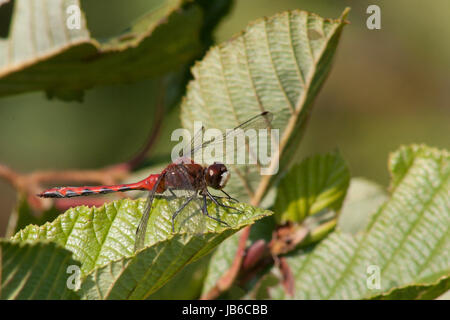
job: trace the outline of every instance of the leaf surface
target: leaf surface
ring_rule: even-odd
[[[391,156],[389,165],[392,176],[392,193],[389,200],[372,216],[364,232],[356,236],[340,232],[333,233],[310,251],[300,251],[286,258],[295,278],[295,294],[293,298],[300,299],[358,299],[374,297],[395,290],[412,290],[417,297],[431,290],[435,296],[446,291],[447,285],[445,281],[441,283],[440,279],[446,279],[450,273],[450,178],[450,156],[447,151],[434,149],[424,146],[413,145],[402,148]],[[278,287],[272,291],[273,297],[288,298],[282,288]],[[375,270],[379,271],[380,288],[371,285]],[[437,283],[436,287],[430,285]]]
[[[250,201],[253,205],[258,205],[268,190],[272,182],[282,171],[287,169],[299,144],[302,131],[311,108],[311,104],[328,72],[342,29],[347,10],[340,19],[334,20],[324,19],[308,12],[295,10],[251,22],[246,30],[229,41],[211,48],[202,61],[192,68],[194,79],[189,83],[186,96],[182,103],[182,112],[181,117],[183,126],[193,132],[194,128],[194,121],[199,121],[207,128],[213,128],[221,130],[230,129],[264,111],[271,111],[274,115],[271,127],[279,130],[279,144],[274,140],[268,145],[279,146],[279,152],[269,153],[274,159],[270,164],[248,164],[240,165],[227,163],[232,173],[226,189],[242,201]],[[266,168],[275,175],[261,176],[261,168]],[[206,154],[203,162],[209,162]],[[281,159],[279,167],[277,159]]]
[[[271,154],[274,165],[280,158],[279,171],[273,177],[261,175],[260,167],[253,165],[239,165],[226,163],[232,174],[225,190],[241,201],[248,201],[255,205],[259,205],[268,192],[273,181],[284,174],[290,163],[295,157],[311,106],[313,100],[329,71],[342,29],[345,24],[346,10],[339,20],[328,20],[304,11],[295,10],[283,13],[267,18],[257,20],[249,24],[246,30],[229,41],[211,48],[201,62],[196,64],[192,70],[194,78],[188,85],[186,96],[183,101],[181,118],[183,126],[194,133],[194,121],[200,121],[206,128],[229,129],[264,111],[272,112],[274,117],[271,127],[280,130],[280,154]],[[235,235],[222,243],[214,254],[217,258],[211,260],[203,291],[204,295],[213,287],[224,271],[230,268],[237,248],[238,236]],[[209,162],[205,156],[204,163]]]
[[[79,0],[54,0],[48,1],[16,0],[14,4],[9,34],[7,38],[0,38],[0,96],[44,89],[49,97],[55,96],[65,100],[82,100],[83,90],[98,85],[106,85],[129,82],[160,75],[173,71],[202,53],[204,46],[201,38],[209,34],[212,25],[205,26],[203,7],[197,3],[183,0],[173,0],[155,1],[153,8],[126,31],[121,34],[101,42],[91,37],[83,12],[81,11],[80,28],[68,28],[72,13],[67,12],[68,8],[75,5],[80,8]]]
[[[83,206],[70,209],[52,222],[39,226],[30,225],[16,234],[13,239],[23,241],[50,240],[73,252],[74,258],[81,262],[82,281],[80,294],[83,298],[96,299],[143,299],[148,297],[163,285],[185,266],[207,254],[225,239],[243,227],[271,213],[242,203],[233,205],[242,212],[219,208],[211,204],[207,207],[211,215],[216,215],[232,227],[225,227],[211,219],[207,218],[204,232],[200,234],[184,233],[171,233],[171,209],[175,200],[157,199],[152,210],[148,224],[145,242],[145,248],[135,253],[133,253],[136,229],[145,206],[145,201],[124,199],[112,202],[98,208],[90,208]]]
[[[350,181],[350,173],[344,160],[337,152],[324,155],[319,155],[312,157],[306,159],[299,164],[293,166],[287,174],[282,178],[278,187],[276,201],[274,207],[275,216],[279,222],[292,221],[301,223],[306,217],[316,214],[323,210],[338,210],[341,206],[346,194]]]
[[[44,243],[38,242],[33,244],[21,243],[4,240],[0,240],[0,299],[19,299],[17,300],[34,299],[40,300],[49,299],[77,299],[76,293],[68,288],[67,284],[73,282],[68,278],[72,275],[68,271],[70,266],[78,267],[79,263],[72,259],[72,253],[52,243]]]
[[[388,200],[388,194],[386,190],[379,185],[373,182],[363,178],[352,178],[350,184],[346,197],[341,209],[337,226],[342,231],[354,234],[365,229],[370,220],[371,215],[374,214],[381,205]]]

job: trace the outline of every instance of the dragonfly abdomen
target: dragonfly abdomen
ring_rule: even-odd
[[[150,175],[149,177],[139,182],[130,184],[125,184],[106,186],[94,186],[72,187],[62,187],[52,188],[47,190],[37,195],[44,198],[69,198],[73,197],[99,194],[103,194],[115,192],[120,192],[134,190],[151,190],[153,186],[159,175]]]
[[[38,195],[41,197],[48,198],[67,198],[79,196],[84,196],[96,194],[104,194],[113,192],[133,190],[127,187],[119,188],[119,186],[100,186],[98,187],[67,187],[55,188],[49,189]]]

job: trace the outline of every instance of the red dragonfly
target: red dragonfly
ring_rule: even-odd
[[[206,216],[224,225],[229,226],[226,222],[209,214],[207,207],[207,198],[218,206],[239,211],[235,208],[221,203],[222,198],[238,202],[223,190],[230,177],[230,173],[224,163],[216,162],[208,166],[196,163],[192,160],[197,152],[201,152],[206,146],[222,145],[229,138],[234,139],[248,129],[261,129],[269,127],[273,117],[270,112],[264,111],[223,134],[203,142],[197,137],[205,131],[204,126],[192,139],[190,148],[180,152],[180,157],[170,164],[160,174],[152,174],[143,180],[135,183],[103,186],[61,187],[51,188],[37,195],[46,198],[65,198],[134,190],[145,190],[149,192],[145,209],[136,231],[135,251],[144,247],[144,241],[153,200],[157,196],[162,196],[178,198],[186,198],[180,207],[171,208],[172,232],[175,232],[175,218],[189,205],[201,209],[201,216]],[[225,197],[221,197],[212,194],[207,188],[215,189],[223,193]],[[200,141],[197,145],[193,144]]]

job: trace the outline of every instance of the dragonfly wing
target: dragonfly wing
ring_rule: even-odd
[[[270,128],[273,117],[272,113],[266,111],[249,119],[238,126],[220,135],[207,140],[191,148],[190,158],[195,160],[200,153],[204,163],[208,163],[212,161],[208,157],[209,152],[203,153],[205,148],[214,149],[214,158],[222,159],[221,162],[228,164],[257,164],[258,154],[257,146],[261,147],[262,140],[259,139],[257,130]],[[202,141],[197,136],[205,131],[195,134],[196,141]],[[193,138],[191,145],[195,142]],[[255,131],[250,131],[251,128]]]
[[[143,248],[145,243],[145,239],[147,228],[149,218],[152,207],[153,201],[155,197],[157,189],[165,174],[161,174],[158,178],[148,196],[144,210],[143,215],[140,221],[136,231],[136,237],[134,249],[135,253],[138,250]]]

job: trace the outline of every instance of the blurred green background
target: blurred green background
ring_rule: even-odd
[[[302,146],[303,156],[339,148],[350,165],[352,176],[364,176],[387,187],[389,182],[387,167],[388,154],[402,144],[423,143],[436,147],[450,149],[450,42],[449,0],[438,0],[428,2],[417,0],[376,1],[312,0],[236,0],[230,14],[224,19],[215,32],[217,42],[225,41],[241,30],[252,20],[288,9],[302,9],[314,12],[324,17],[337,18],[347,5],[352,9],[348,18],[351,23],[344,30],[331,73],[316,101],[312,117]],[[144,143],[151,128],[156,94],[153,79],[137,83],[96,88],[86,92],[83,103],[47,100],[43,92],[30,93],[0,99],[0,162],[20,172],[28,172],[40,169],[95,168],[127,160],[135,154]],[[92,35],[100,40],[121,32],[154,4],[147,0],[115,1],[86,0],[82,3]],[[151,157],[170,157],[170,132],[180,126],[179,109],[174,107],[164,121],[162,134]],[[14,191],[5,181],[0,181],[0,235],[4,234],[8,217],[17,198]],[[366,7],[373,2],[381,7],[381,30],[369,30],[366,26]]]

